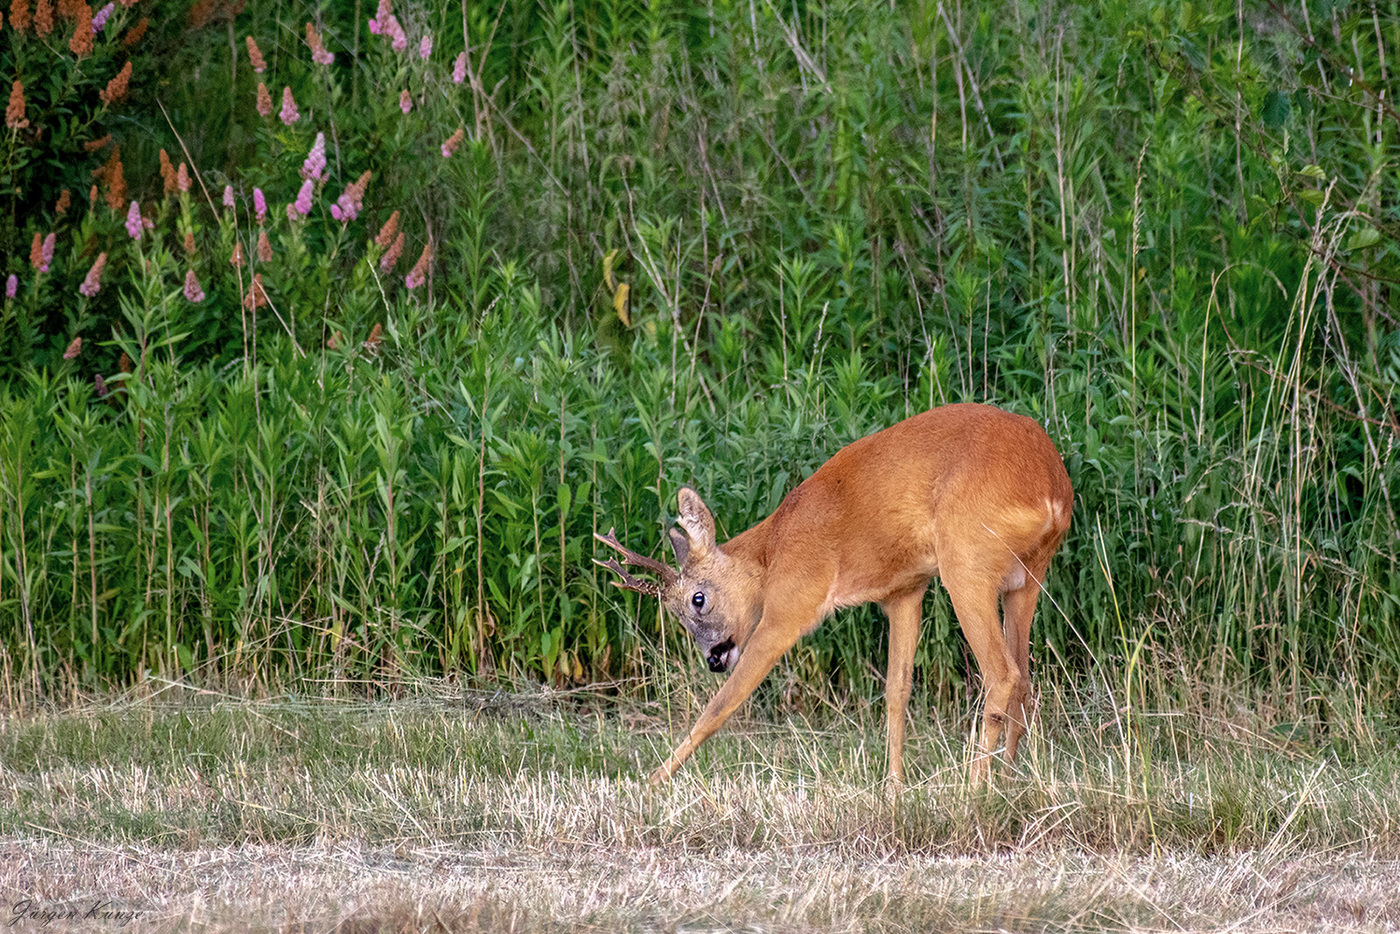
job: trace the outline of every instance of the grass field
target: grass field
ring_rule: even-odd
[[[428,684],[395,701],[239,700],[174,688],[149,698],[8,716],[0,725],[0,888],[13,929],[230,930],[467,931],[1393,930],[1400,922],[1400,772],[1395,751],[1317,744],[1240,712],[1227,715],[1159,711],[1125,720],[1048,685],[1032,740],[1017,768],[1003,768],[987,790],[972,790],[963,779],[965,738],[960,723],[916,712],[910,747],[911,783],[902,793],[884,786],[879,709],[815,708],[797,716],[746,716],[715,738],[670,786],[653,790],[641,781],[693,714],[705,682],[676,691],[671,709],[608,692],[481,692]]]

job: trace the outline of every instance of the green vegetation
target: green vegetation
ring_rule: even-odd
[[[613,526],[635,548],[658,542],[679,484],[700,489],[730,535],[756,520],[840,445],[935,403],[986,400],[1042,419],[1065,457],[1078,496],[1073,529],[1054,567],[1036,631],[1036,656],[1132,710],[1151,696],[1238,696],[1322,744],[1391,733],[1400,670],[1400,634],[1397,268],[1394,51],[1400,48],[1400,11],[1353,3],[1266,7],[1137,1],[1103,4],[628,3],[393,6],[402,51],[383,8],[293,2],[114,8],[90,55],[71,50],[86,5],[60,3],[46,39],[10,5],[0,69],[28,97],[4,138],[4,270],[17,284],[0,313],[0,694],[5,702],[164,678],[247,686],[330,680],[379,684],[447,672],[571,683],[655,675],[650,646],[677,644],[653,605],[613,591],[592,564],[592,533]],[[877,696],[883,627],[870,609],[841,615],[791,654],[789,682],[819,694]],[[966,699],[963,647],[945,597],[933,594],[917,665],[923,692],[945,707]],[[78,294],[100,252],[107,260],[93,296]],[[128,53],[134,65],[126,98],[111,89]],[[299,110],[295,123],[278,118],[284,87]],[[307,161],[322,133],[327,167]]]

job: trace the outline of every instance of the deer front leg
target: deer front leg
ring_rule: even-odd
[[[916,590],[884,601],[882,605],[889,618],[890,634],[885,694],[887,719],[888,777],[893,783],[902,784],[904,780],[902,757],[914,658],[921,623],[922,601],[927,586],[922,586]]]
[[[765,614],[743,648],[738,661],[728,678],[711,700],[688,735],[664,763],[649,776],[649,783],[656,784],[669,780],[680,767],[709,736],[715,732],[752,693],[785,652],[794,645],[802,630],[801,625],[787,625]]]

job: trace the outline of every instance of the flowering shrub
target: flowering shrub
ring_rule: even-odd
[[[422,249],[417,264],[398,282],[405,295],[419,292],[432,278],[431,229],[400,227],[402,198],[426,198],[445,169],[429,160],[409,160],[410,169],[393,173],[409,185],[371,198],[378,163],[393,164],[411,152],[451,158],[467,138],[449,89],[463,83],[467,62],[464,50],[447,63],[434,61],[435,29],[423,26],[420,11],[403,20],[385,0],[354,40],[355,24],[321,20],[310,8],[302,15],[303,42],[285,42],[264,13],[246,14],[240,0],[205,0],[189,11],[189,24],[212,32],[230,22],[243,41],[232,63],[229,119],[244,141],[241,160],[229,162],[193,122],[155,125],[145,91],[156,63],[142,48],[169,39],[181,19],[125,0],[95,9],[76,1],[10,0],[6,49],[0,56],[12,79],[6,114],[8,156],[15,184],[3,194],[24,223],[5,234],[7,313],[24,324],[0,332],[0,368],[52,361],[79,335],[96,347],[83,364],[111,367],[119,350],[108,338],[130,332],[132,316],[102,277],[134,282],[141,294],[175,296],[159,302],[162,321],[183,335],[179,353],[187,358],[243,354],[256,346],[259,322],[247,313],[270,307],[281,318],[280,332],[313,346],[339,303],[365,313],[375,295],[348,296],[333,284],[361,262],[372,277],[391,272],[406,248]],[[345,85],[362,75],[389,76],[398,85],[392,111],[366,93],[349,101]],[[391,235],[376,243],[364,225],[366,208],[393,216]],[[39,167],[59,154],[74,166],[59,185]],[[70,76],[67,92],[37,78],[48,71]],[[18,243],[30,243],[29,264],[20,265]],[[430,224],[441,222],[440,212],[414,212]],[[337,326],[369,329],[375,321],[354,320]],[[75,106],[86,116],[77,122],[61,116]],[[44,40],[60,31],[67,34],[62,45]],[[392,296],[391,281],[373,291]],[[279,107],[268,85],[281,87]],[[134,108],[148,116],[121,117]]]

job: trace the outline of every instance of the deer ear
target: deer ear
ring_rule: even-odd
[[[668,533],[669,538],[676,560],[678,569],[683,569],[691,548],[690,541],[687,535],[683,530],[676,528],[671,528]]]
[[[715,525],[713,517],[697,493],[688,488],[682,488],[678,493],[679,514],[678,523],[687,536],[690,549],[700,552],[706,551],[715,546]]]

